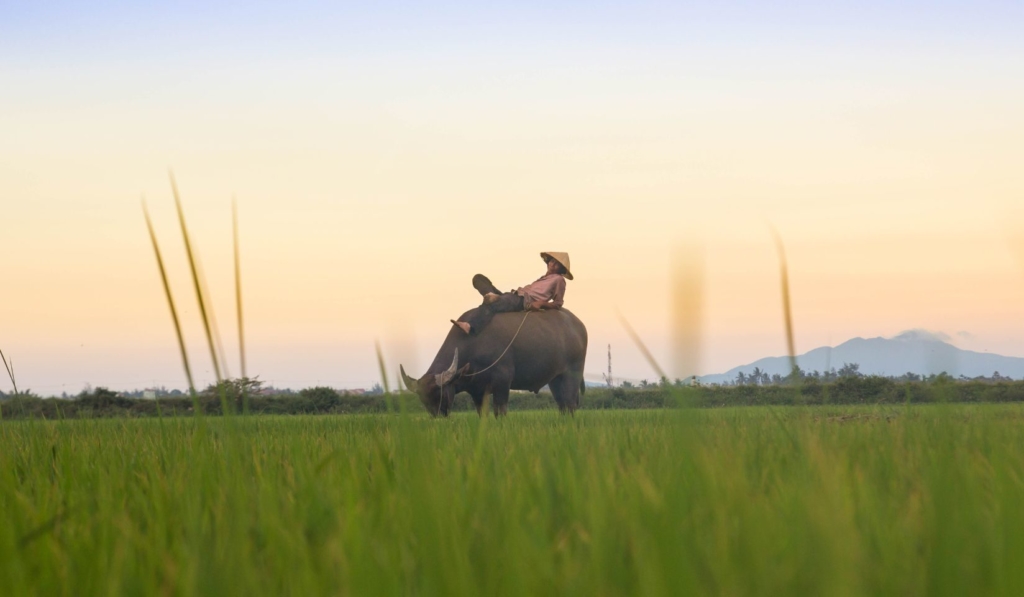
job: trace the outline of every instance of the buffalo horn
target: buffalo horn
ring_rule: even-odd
[[[445,371],[437,376],[437,381],[438,385],[443,385],[449,383],[454,377],[458,367],[458,349],[456,348],[451,366]]]
[[[402,378],[408,390],[414,392],[418,392],[418,382],[414,379],[407,375],[402,365],[400,365],[400,370]]]

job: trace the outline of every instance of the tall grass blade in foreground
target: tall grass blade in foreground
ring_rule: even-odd
[[[208,308],[209,319],[214,345],[216,349],[221,370],[221,376],[225,379],[230,379],[231,375],[229,371],[228,362],[223,343],[221,338],[209,287],[206,281],[202,264],[202,261],[197,251],[195,258],[195,265],[202,293],[203,299]]]
[[[223,378],[230,379],[231,375],[229,371],[228,362],[218,325],[209,288],[206,282],[202,266],[202,262],[197,254],[196,263],[199,279],[202,289],[204,299],[209,308],[210,324]]]
[[[382,383],[385,393],[390,394],[390,385],[389,383],[384,359],[381,346],[379,341],[375,341],[375,349],[379,367]]]
[[[783,304],[784,319],[787,341],[787,348],[790,364],[790,376],[793,384],[800,384],[798,373],[790,303],[790,299],[788,275],[788,265],[781,236],[772,225],[768,223],[769,228],[773,236],[780,262],[780,276]],[[774,407],[769,406],[767,410],[780,425],[787,437],[791,442],[795,450],[799,450],[799,442],[789,431],[787,427],[783,426],[781,417]],[[794,393],[799,394],[798,390],[794,389]]]
[[[233,241],[236,302],[237,321],[239,340],[239,349],[241,373],[242,378],[247,378],[246,357],[244,336],[243,313],[241,283],[240,260],[238,227],[237,208],[237,202],[233,197],[232,206]]]
[[[236,306],[241,378],[247,380],[246,354],[245,349],[241,281],[237,204],[236,198],[232,197],[232,206],[233,243],[234,263]],[[246,385],[243,380],[242,386],[243,412],[247,414],[249,409],[249,399]]]
[[[13,361],[9,364],[5,356],[3,354],[1,349],[0,352],[0,359],[2,359],[4,365],[7,372],[9,376],[14,390],[14,394],[17,395],[18,393],[15,377],[13,371]]]
[[[700,374],[704,288],[704,263],[701,248],[697,243],[679,246],[674,253],[672,269],[672,316],[673,374],[682,379]]]
[[[397,386],[395,396],[391,395],[387,372],[384,358],[381,346],[379,340],[375,340],[375,350],[381,378],[381,382],[385,396],[385,401],[389,411],[395,410],[396,405],[394,401],[397,400],[400,411],[402,402],[400,394],[401,385]]]
[[[214,340],[210,321],[211,319],[208,307],[204,299],[203,286],[201,282],[196,260],[188,232],[177,186],[173,173],[170,173],[170,180],[184,243],[202,319],[218,386],[222,380],[221,370],[216,349],[216,344]]]
[[[797,363],[790,301],[790,297],[788,275],[788,266],[783,241],[777,230],[769,224],[780,260],[780,276],[783,304],[784,318],[787,340],[787,349],[790,361],[790,368],[792,377],[794,382],[798,381],[797,376],[798,367]]]
[[[617,316],[627,333],[651,366],[659,376],[659,379],[664,380],[668,378],[665,372],[648,349],[640,337],[621,313],[617,311]]]
[[[177,312],[168,281],[165,268],[153,226],[145,203],[143,200],[143,210],[145,219],[157,262],[159,272],[172,317],[184,369],[189,386],[190,393],[194,402],[194,412],[198,415],[200,411],[192,374]]]

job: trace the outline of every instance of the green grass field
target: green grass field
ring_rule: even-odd
[[[795,594],[840,595],[1024,594],[1024,405],[931,405],[908,407],[804,407],[578,413],[574,420],[549,412],[517,413],[498,421],[464,414],[436,422],[421,415],[128,419],[0,422],[0,595],[180,594],[522,595]]]

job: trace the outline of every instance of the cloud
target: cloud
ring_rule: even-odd
[[[894,339],[911,341],[916,340],[933,341],[948,342],[952,341],[952,337],[945,333],[940,331],[934,331],[918,328],[904,331],[892,338]]]

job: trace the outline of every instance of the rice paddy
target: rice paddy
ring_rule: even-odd
[[[500,421],[463,413],[434,421],[419,413],[382,415],[6,421],[0,422],[0,595],[189,594],[517,595],[808,594],[812,595],[1024,594],[1024,433],[1024,405],[1010,404],[871,407],[808,407],[579,412],[573,419],[549,411],[516,413]]]

